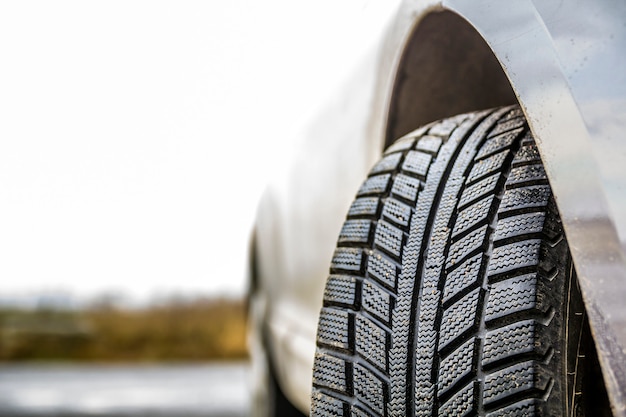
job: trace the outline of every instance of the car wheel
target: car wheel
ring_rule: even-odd
[[[573,265],[551,190],[535,144],[521,110],[516,106],[462,115],[428,125],[398,140],[386,151],[359,190],[342,229],[332,261],[319,320],[314,366],[311,416],[486,416],[583,415],[596,406],[593,416],[609,412],[605,393],[598,389],[599,400],[586,400],[587,385],[598,385],[598,368]]]

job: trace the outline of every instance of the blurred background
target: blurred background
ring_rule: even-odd
[[[227,416],[248,415],[247,358],[245,339],[245,256],[256,204],[267,180],[286,157],[296,131],[305,128],[318,109],[328,101],[373,44],[395,2],[366,0],[298,2],[284,0],[252,1],[123,1],[37,1],[1,2],[0,11],[0,415],[176,415]]]

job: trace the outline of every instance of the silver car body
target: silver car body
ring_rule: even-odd
[[[312,367],[318,313],[321,306],[324,285],[337,236],[355,192],[394,134],[434,116],[442,117],[459,108],[445,97],[415,87],[426,84],[456,86],[479,82],[458,63],[417,71],[420,51],[459,46],[492,51],[503,77],[493,80],[494,89],[511,87],[526,116],[537,141],[561,215],[583,293],[614,415],[626,415],[626,280],[626,142],[622,137],[626,129],[626,3],[620,0],[535,0],[456,0],[434,1],[414,0],[401,3],[384,36],[347,85],[298,139],[290,162],[269,186],[260,204],[255,229],[255,271],[251,310],[255,325],[252,339],[256,358],[270,358],[278,380],[287,397],[302,411],[309,408]],[[448,24],[456,20],[456,24],[431,36],[419,33],[422,27]],[[494,104],[505,104],[507,94],[485,91]],[[473,30],[482,46],[460,38],[462,30]],[[483,104],[479,96],[468,99],[466,105]]]

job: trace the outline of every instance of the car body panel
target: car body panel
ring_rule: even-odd
[[[368,122],[374,102],[374,62],[366,63],[371,72],[361,75],[346,87],[345,96],[355,100],[355,105],[339,101],[331,104],[323,114],[293,140],[299,143],[291,158],[291,163],[280,170],[264,195],[258,209],[256,229],[256,247],[260,285],[257,297],[269,300],[266,304],[265,320],[276,373],[286,395],[302,409],[308,409],[309,403],[317,319],[321,305],[324,286],[338,234],[353,197],[367,172],[379,155],[382,144],[380,136],[368,134]],[[300,348],[292,349],[294,341]],[[356,123],[345,123],[348,119]]]
[[[624,358],[626,343],[626,309],[621,305],[626,296],[626,269],[624,261],[626,228],[626,142],[622,138],[626,123],[626,17],[626,7],[621,1],[545,1],[447,0],[442,2],[424,1],[406,1],[399,5],[397,14],[380,43],[361,64],[354,76],[314,122],[300,132],[290,165],[286,165],[269,187],[260,205],[256,225],[259,291],[256,296],[265,300],[264,317],[270,351],[280,383],[288,397],[303,410],[308,410],[317,316],[320,308],[325,280],[338,234],[351,201],[368,170],[381,155],[397,75],[404,51],[417,24],[432,11],[451,10],[463,17],[480,33],[499,61],[528,119],[538,144],[555,195],[579,278],[615,415],[625,416],[626,362]]]

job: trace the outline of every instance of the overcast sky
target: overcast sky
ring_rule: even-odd
[[[140,300],[165,293],[243,293],[245,286],[243,277],[246,242],[258,198],[269,170],[294,129],[298,129],[349,74],[356,59],[368,49],[390,10],[389,2],[364,0],[300,2],[290,1],[112,1],[90,2],[82,1],[2,2],[0,12],[0,296],[46,291],[67,291],[79,297],[91,297],[104,291],[120,291]]]

